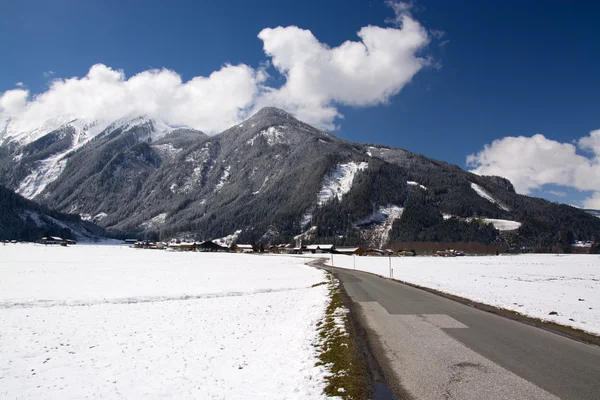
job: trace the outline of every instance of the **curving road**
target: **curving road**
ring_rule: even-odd
[[[369,330],[375,352],[398,398],[431,399],[600,399],[600,347],[584,344],[541,329],[495,315],[425,291],[367,273],[353,270],[337,269],[336,273],[352,300],[360,306],[363,322]]]

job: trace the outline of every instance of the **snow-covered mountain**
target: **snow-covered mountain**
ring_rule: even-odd
[[[360,243],[381,247],[391,242],[423,240],[505,242],[512,245],[547,246],[565,237],[588,239],[600,230],[600,221],[579,210],[516,194],[510,182],[503,178],[476,176],[458,167],[401,149],[347,142],[304,123],[277,108],[265,108],[244,122],[212,137],[191,129],[173,128],[160,121],[144,117],[131,117],[109,123],[70,121],[44,134],[39,131],[5,136],[0,147],[0,182],[27,196],[64,212],[77,213],[111,230],[141,235],[152,233],[166,238],[183,234],[203,239],[234,235],[239,242],[294,242],[294,238],[310,229],[310,239],[349,245]]]
[[[100,120],[88,121],[84,119],[70,119],[66,117],[55,118],[47,121],[41,126],[28,131],[19,131],[9,123],[5,134],[0,140],[0,144],[10,156],[11,161],[5,159],[3,165],[5,169],[17,167],[17,171],[9,185],[15,188],[16,192],[30,199],[34,198],[42,192],[48,185],[59,177],[66,165],[68,156],[78,149],[100,136],[116,132],[123,134],[140,131],[137,136],[139,141],[156,140],[175,130],[162,121],[142,116],[132,116],[109,122]]]

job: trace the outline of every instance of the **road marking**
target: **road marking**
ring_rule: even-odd
[[[443,329],[468,328],[467,326],[444,314],[399,315],[390,313],[378,301],[358,302],[362,310],[368,327],[374,331],[384,354],[397,379],[416,399],[471,399],[475,400],[488,399],[558,399],[557,397],[489,360],[448,335]]]

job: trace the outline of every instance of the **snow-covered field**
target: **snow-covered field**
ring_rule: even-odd
[[[549,255],[522,255],[508,256],[444,258],[440,257],[391,257],[394,278],[498,307],[516,311],[525,315],[577,328],[600,335],[600,255]],[[385,257],[357,257],[334,255],[334,266],[353,269],[355,263],[357,269],[389,277],[389,259]],[[554,311],[559,315],[548,315]]]
[[[316,323],[323,315],[327,302],[327,286],[310,287],[324,279],[323,272],[303,265],[306,260],[299,258],[228,254],[180,253],[152,250],[138,250],[125,247],[81,245],[66,247],[16,244],[0,247],[0,398],[74,399],[91,398],[255,399],[322,399],[326,370],[314,365],[317,360],[313,344],[317,342]]]

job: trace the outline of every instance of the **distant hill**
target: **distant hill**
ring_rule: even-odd
[[[112,232],[137,237],[167,238],[184,236],[201,240],[236,235],[238,243],[294,243],[296,235],[305,241],[384,247],[396,242],[430,241],[505,244],[514,249],[549,249],[558,243],[567,248],[574,240],[590,240],[600,234],[600,220],[579,209],[517,194],[509,181],[503,178],[474,175],[456,166],[399,148],[349,142],[300,121],[281,110],[269,106],[242,123],[212,137],[191,129],[174,128],[152,118],[132,117],[109,123],[86,123],[76,120],[49,131],[36,130],[7,137],[0,143],[0,182],[45,205],[63,212],[76,213]]]
[[[79,215],[70,215],[51,210],[23,197],[0,185],[0,240],[36,241],[45,236],[58,236],[64,239],[85,240],[99,239],[106,235],[105,230],[90,222],[82,221]]]

